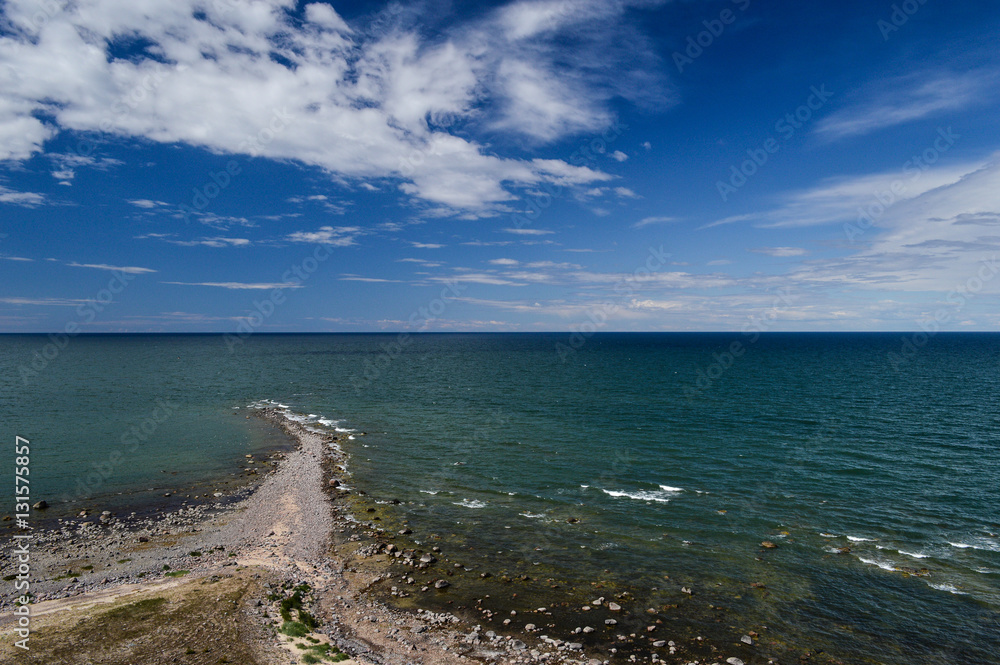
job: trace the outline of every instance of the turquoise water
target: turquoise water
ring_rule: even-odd
[[[221,336],[97,336],[76,338],[25,383],[19,372],[48,341],[42,336],[0,336],[0,399],[5,437],[26,436],[33,441],[32,480],[35,497],[80,502],[221,477],[236,468],[244,453],[269,446],[275,435],[244,415],[250,403],[271,399],[314,422],[358,430],[349,443],[351,483],[377,498],[403,500],[394,510],[418,532],[448,533],[512,570],[541,566],[578,581],[612,579],[657,602],[677,602],[681,584],[695,589],[687,622],[694,629],[743,632],[765,626],[772,640],[824,651],[848,662],[915,663],[995,663],[1000,623],[1000,427],[1000,334],[939,334],[905,355],[900,334],[767,334],[756,341],[739,334],[599,334],[587,339],[540,335],[255,335],[230,350]],[[117,447],[124,459],[88,494],[80,490],[81,471],[106,462]],[[161,399],[171,408],[140,445],[121,436],[166,412]],[[729,608],[723,627],[709,625],[710,604]],[[731,359],[723,355],[736,340],[744,353]],[[764,539],[779,547],[762,551]]]

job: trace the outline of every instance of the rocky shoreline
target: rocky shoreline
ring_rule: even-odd
[[[32,566],[33,613],[54,616],[87,602],[96,602],[175,585],[243,582],[248,602],[242,613],[270,638],[256,641],[256,663],[353,662],[375,665],[487,663],[594,665],[611,662],[764,663],[769,660],[754,657],[752,635],[726,654],[699,642],[675,641],[662,635],[663,621],[648,619],[642,633],[617,634],[627,596],[588,599],[583,615],[595,620],[568,630],[552,619],[554,606],[525,611],[489,609],[491,595],[455,603],[448,594],[453,583],[495,583],[490,574],[454,561],[440,546],[415,546],[410,529],[389,530],[364,492],[348,490],[347,461],[340,446],[348,435],[316,430],[290,419],[282,409],[262,408],[257,414],[281,427],[298,442],[295,450],[277,455],[257,484],[244,487],[217,505],[189,506],[152,518],[83,515],[60,522],[58,529],[34,534]],[[11,631],[12,596],[0,600],[0,634]],[[11,574],[13,541],[0,542],[4,576]],[[306,621],[307,633],[293,637],[287,633],[301,624],[294,614],[317,619],[315,627]],[[439,609],[427,609],[410,602],[416,596],[437,597]],[[307,658],[308,649],[325,649],[317,661]]]

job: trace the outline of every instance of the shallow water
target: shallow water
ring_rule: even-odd
[[[25,385],[18,372],[47,341],[37,336],[0,336],[0,360],[6,371],[0,389],[5,429],[33,440],[32,485],[35,498],[99,502],[105,496],[222,478],[240,466],[243,455],[269,446],[275,434],[245,418],[247,407],[260,399],[276,400],[319,427],[352,428],[350,483],[377,499],[401,499],[402,505],[385,507],[388,519],[408,520],[416,533],[437,533],[498,569],[540,572],[582,585],[598,580],[627,586],[652,604],[686,603],[692,630],[745,632],[766,625],[769,639],[824,651],[854,663],[990,663],[1000,631],[1000,419],[995,408],[1000,390],[1000,334],[938,334],[903,364],[891,360],[902,348],[901,334],[769,334],[754,342],[740,334],[598,334],[574,350],[569,335],[255,335],[230,352],[221,336],[98,336],[77,338]],[[117,449],[123,459],[97,484],[85,480]],[[735,340],[745,353],[731,361],[723,355]],[[121,437],[146,424],[140,444]],[[728,608],[720,627],[709,604]]]

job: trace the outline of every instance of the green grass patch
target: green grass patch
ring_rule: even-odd
[[[133,561],[129,558],[124,558],[126,559],[121,559],[116,562],[119,564],[123,564]]]
[[[198,557],[202,556],[202,552],[198,551],[191,551],[188,555],[194,557]]]
[[[187,570],[178,570],[176,571],[172,571],[164,573],[166,577],[181,577],[191,572]]]
[[[295,621],[285,620],[279,629],[279,632],[293,638],[305,637],[311,630],[303,624]]]
[[[85,565],[87,566],[82,566],[81,569],[87,571],[92,571],[94,567],[92,566],[94,565]]]
[[[10,581],[14,580],[17,576],[16,574],[11,574],[13,575],[8,575],[3,577],[3,581]]]

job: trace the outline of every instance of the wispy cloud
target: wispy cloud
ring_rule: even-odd
[[[510,234],[526,236],[538,236],[554,234],[554,231],[541,229],[527,228],[503,228],[502,231]]]
[[[829,139],[836,139],[869,134],[882,129],[932,116],[943,112],[962,108],[983,99],[983,93],[993,90],[998,77],[987,72],[978,71],[959,75],[952,72],[921,72],[878,84],[877,90],[872,91],[873,100],[858,104],[832,114],[818,123],[816,130],[818,134]]]
[[[795,257],[807,255],[809,252],[803,248],[791,247],[761,247],[748,249],[749,252],[757,253],[779,258],[784,257]]]
[[[368,277],[346,274],[339,277],[340,281],[350,281],[376,283],[402,283],[401,280]]]
[[[75,267],[95,269],[118,272],[126,274],[144,274],[157,272],[156,270],[147,268],[130,266],[117,266],[105,264],[82,264],[75,262],[65,264],[71,267]]]
[[[303,288],[302,284],[293,282],[271,283],[253,283],[231,282],[190,282],[164,281],[163,284],[190,286],[201,286],[222,288],[232,290],[264,290],[294,288]]]
[[[252,244],[249,239],[239,238],[215,237],[189,241],[167,240],[169,243],[181,246],[203,246],[215,248],[232,247],[246,247]]]
[[[436,243],[425,243],[411,240],[409,244],[415,248],[424,249],[439,249],[445,247],[445,245]]]
[[[356,244],[355,239],[361,232],[361,227],[342,227],[322,226],[319,230],[310,232],[300,231],[289,234],[286,239],[292,242],[319,244],[342,247]]]
[[[32,192],[21,192],[10,189],[0,185],[0,203],[3,203],[25,207],[32,208],[39,206],[45,203],[46,199],[44,195]]]
[[[652,225],[673,223],[679,221],[679,218],[668,216],[650,216],[642,219],[632,225],[632,228],[638,229]]]
[[[0,303],[16,305],[52,306],[65,307],[73,307],[93,301],[86,299],[43,298],[6,297],[1,297]]]

